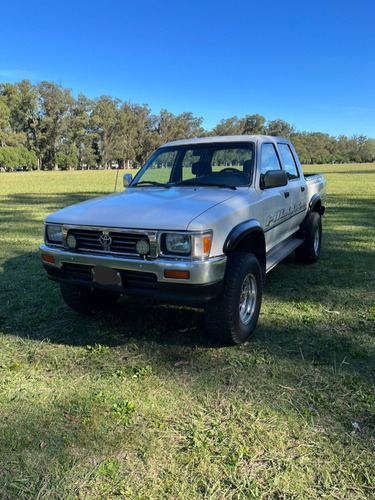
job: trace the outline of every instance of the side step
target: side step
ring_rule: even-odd
[[[304,239],[299,239],[292,236],[285,241],[279,245],[278,245],[273,249],[271,251],[267,256],[266,269],[266,274],[272,269],[280,262],[284,259],[299,246],[303,243]]]

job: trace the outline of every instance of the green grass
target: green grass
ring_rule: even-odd
[[[374,220],[375,165],[326,165],[305,168],[306,172],[325,171],[328,182],[327,212],[324,218],[324,237],[321,259],[313,266],[301,266],[291,256],[268,275],[258,328],[249,342],[239,347],[222,347],[205,337],[202,311],[193,309],[151,304],[144,300],[124,299],[115,312],[91,318],[78,316],[63,304],[57,283],[48,281],[39,261],[37,248],[42,239],[43,219],[49,212],[84,199],[113,191],[116,171],[0,173],[0,498],[7,499],[250,499],[369,499],[375,496],[375,379]]]

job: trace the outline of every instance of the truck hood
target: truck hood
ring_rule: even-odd
[[[134,229],[147,229],[154,230],[159,229],[184,230],[188,229],[189,223],[206,211],[219,204],[236,196],[238,192],[228,188],[208,187],[185,187],[172,187],[168,189],[156,187],[138,188],[131,188],[119,193],[89,200],[60,210],[48,216],[45,222],[54,223],[60,223],[84,226],[114,227]]]

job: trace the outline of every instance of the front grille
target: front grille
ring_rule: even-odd
[[[103,251],[103,246],[98,239],[102,236],[102,231],[78,230],[72,230],[67,234],[73,234],[77,241],[77,250]]]
[[[112,239],[112,244],[110,245],[111,251],[117,253],[136,254],[138,255],[135,248],[136,244],[139,240],[145,240],[148,244],[149,240],[148,235],[143,235],[124,233],[118,233],[110,232],[109,235]]]
[[[76,251],[82,252],[108,253],[140,256],[136,250],[136,243],[141,240],[146,241],[149,245],[149,238],[147,234],[138,234],[126,232],[107,231],[80,229],[71,229],[68,233],[68,235],[74,235],[77,242]],[[102,236],[106,236],[106,238],[101,238]]]

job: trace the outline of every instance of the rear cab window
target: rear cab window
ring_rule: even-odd
[[[293,155],[289,145],[285,143],[278,143],[278,147],[280,154],[283,169],[287,172],[288,180],[299,179],[299,172]]]

